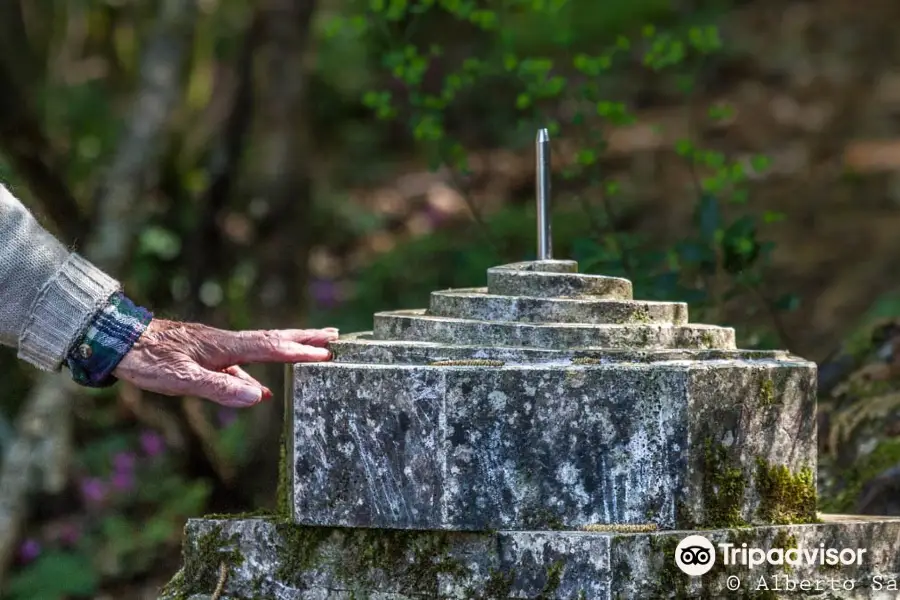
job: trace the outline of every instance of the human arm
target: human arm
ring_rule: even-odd
[[[338,337],[337,330],[225,331],[200,324],[154,319],[151,312],[134,304],[122,291],[119,283],[78,255],[72,253],[41,227],[19,200],[0,184],[0,296],[0,344],[18,348],[19,357],[44,370],[55,371],[65,362],[77,384],[93,387],[105,387],[123,378],[140,388],[166,395],[193,395],[231,406],[250,406],[271,395],[268,389],[241,369],[239,365],[254,362],[308,362],[329,360],[330,352],[323,347]]]
[[[121,289],[120,283],[75,253],[71,252],[42,227],[22,203],[4,186],[0,183],[0,344],[17,348],[19,358],[45,371],[59,370],[73,344],[113,294]]]

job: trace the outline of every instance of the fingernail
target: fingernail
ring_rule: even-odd
[[[268,399],[272,398],[273,394],[271,390],[269,388],[265,387],[263,389],[263,399]]]
[[[236,388],[235,393],[236,399],[241,403],[248,406],[255,404],[261,401],[261,389],[247,386],[240,386]]]

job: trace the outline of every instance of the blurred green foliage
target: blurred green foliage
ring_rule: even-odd
[[[694,223],[691,231],[673,244],[631,232],[625,222],[638,207],[626,182],[611,177],[605,152],[610,131],[638,122],[633,91],[654,84],[676,101],[690,106],[700,70],[724,50],[715,23],[730,2],[694,2],[691,10],[675,9],[668,0],[510,0],[486,5],[469,0],[343,0],[319,4],[313,28],[315,55],[307,120],[318,163],[336,183],[316,193],[314,207],[315,243],[341,253],[365,236],[386,229],[389,219],[353,200],[352,188],[388,183],[406,158],[425,158],[432,169],[446,168],[459,178],[469,177],[471,153],[485,149],[530,147],[536,128],[547,126],[555,138],[575,142],[574,162],[559,174],[553,225],[555,255],[577,259],[583,271],[632,278],[637,298],[690,301],[693,320],[719,321],[727,304],[745,305],[748,312],[796,310],[795,297],[768,299],[758,289],[773,248],[763,241],[766,228],[777,226],[784,215],[754,211],[748,179],[768,166],[765,156],[742,162],[683,138],[672,147],[694,175]],[[78,500],[62,518],[78,523],[78,539],[64,543],[36,534],[28,538],[43,549],[23,562],[7,591],[17,600],[91,596],[105,583],[128,581],[148,573],[178,546],[183,519],[205,513],[212,492],[210,482],[194,476],[173,452],[147,451],[148,434],[120,421],[109,392],[100,392],[90,415],[79,420],[80,442],[76,461]],[[207,2],[198,23],[190,80],[168,152],[159,195],[178,191],[166,204],[155,196],[127,272],[118,274],[131,294],[163,316],[188,317],[190,263],[198,248],[190,244],[203,214],[198,199],[209,184],[209,132],[193,130],[203,109],[215,98],[215,70],[234,61],[251,13],[244,0]],[[534,258],[534,208],[515,197],[502,208],[466,223],[448,222],[427,235],[400,240],[392,249],[339,276],[348,293],[336,302],[313,304],[305,318],[313,325],[333,325],[347,331],[370,330],[374,311],[427,305],[429,292],[440,288],[481,286],[489,266]],[[119,109],[134,88],[139,50],[149,28],[149,7],[103,0],[46,1],[52,51],[59,51],[66,21],[87,13],[86,54],[108,54],[107,75],[78,81],[51,75],[33,94],[44,128],[67,154],[65,179],[85,205],[111,157],[123,125]],[[242,246],[231,256],[223,256],[198,291],[209,322],[235,328],[255,327],[254,304],[265,276],[255,246]],[[241,413],[220,424],[216,451],[232,466],[247,463],[249,417]],[[5,374],[3,413],[13,418],[33,375],[8,354],[0,355],[0,371]],[[252,222],[254,191],[244,185],[225,208]],[[748,346],[779,344],[772,327],[745,332]],[[729,118],[728,105],[710,108],[708,122]],[[0,178],[16,179],[0,160]],[[252,144],[245,151],[250,157],[262,151]],[[131,459],[130,478],[122,472]]]
[[[374,67],[387,75],[388,86],[359,90],[363,102],[379,120],[402,123],[434,169],[448,168],[463,176],[469,173],[468,127],[491,131],[491,123],[514,121],[516,125],[492,142],[520,146],[530,141],[537,127],[546,126],[553,135],[579,140],[575,163],[567,167],[563,179],[578,184],[577,200],[554,214],[557,255],[578,258],[584,270],[632,278],[638,298],[690,301],[695,318],[720,319],[726,303],[744,302],[755,312],[797,309],[795,295],[769,300],[758,289],[773,249],[762,240],[764,229],[784,219],[782,214],[735,210],[749,204],[748,176],[766,171],[768,158],[758,155],[747,162],[733,160],[722,153],[697,147],[691,139],[679,139],[673,149],[693,173],[696,195],[694,229],[688,236],[668,248],[616,227],[620,212],[632,204],[619,182],[607,177],[603,156],[609,129],[637,123],[627,97],[612,85],[644,70],[655,76],[672,75],[685,104],[691,102],[698,72],[723,46],[713,20],[724,6],[709,4],[687,16],[674,11],[668,2],[590,3],[575,1],[511,0],[494,9],[484,9],[474,2],[446,0],[416,2],[373,0],[330,17],[323,26],[325,38],[338,47],[351,43],[381,44],[380,63]],[[513,208],[487,217],[479,236],[453,231],[402,244],[354,277],[352,300],[340,309],[314,315],[316,322],[335,322],[348,329],[369,328],[372,312],[388,307],[426,305],[428,291],[442,287],[481,284],[487,266],[527,258],[534,220],[525,209]],[[463,53],[437,42],[433,27],[437,22],[444,31],[467,31],[480,53]],[[490,96],[492,113],[473,119],[467,108],[473,96]],[[766,347],[781,343],[773,329],[752,332],[747,345]],[[713,122],[730,118],[728,105],[711,106],[706,120]],[[428,257],[429,270],[417,269],[412,278],[404,266],[419,257]],[[453,118],[457,109],[469,116],[462,126]]]

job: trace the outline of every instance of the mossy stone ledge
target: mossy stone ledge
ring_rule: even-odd
[[[781,597],[767,589],[731,595],[724,587],[727,576],[767,575],[761,567],[751,573],[720,564],[701,577],[687,577],[673,562],[676,544],[693,530],[713,541],[771,548],[864,544],[870,560],[840,573],[864,587],[877,575],[900,573],[900,521],[884,518],[830,517],[816,513],[816,365],[784,351],[741,351],[732,328],[690,323],[686,304],[634,300],[629,280],[579,274],[575,261],[549,260],[506,265],[488,270],[486,287],[435,291],[427,308],[376,313],[372,331],[346,335],[332,345],[333,362],[290,366],[277,516],[197,519],[187,523],[184,566],[163,597],[200,600],[222,587],[219,600],[490,598],[576,599]],[[824,572],[800,569],[810,577]]]

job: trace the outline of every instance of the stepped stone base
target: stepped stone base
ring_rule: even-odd
[[[198,600],[212,598],[224,568],[226,575],[218,600],[378,599],[382,600],[445,599],[574,599],[757,598],[887,599],[899,597],[895,586],[900,578],[900,518],[823,516],[820,524],[773,526],[737,529],[640,533],[564,531],[512,531],[482,533],[314,528],[263,518],[188,521],[185,533],[184,567],[163,593],[163,600]],[[768,550],[836,548],[865,549],[860,564],[829,566],[764,565],[755,567],[723,565],[720,551],[710,572],[693,578],[681,572],[674,562],[675,548],[690,533],[702,534],[714,544],[729,543]],[[741,579],[738,591],[728,590],[729,577]]]

